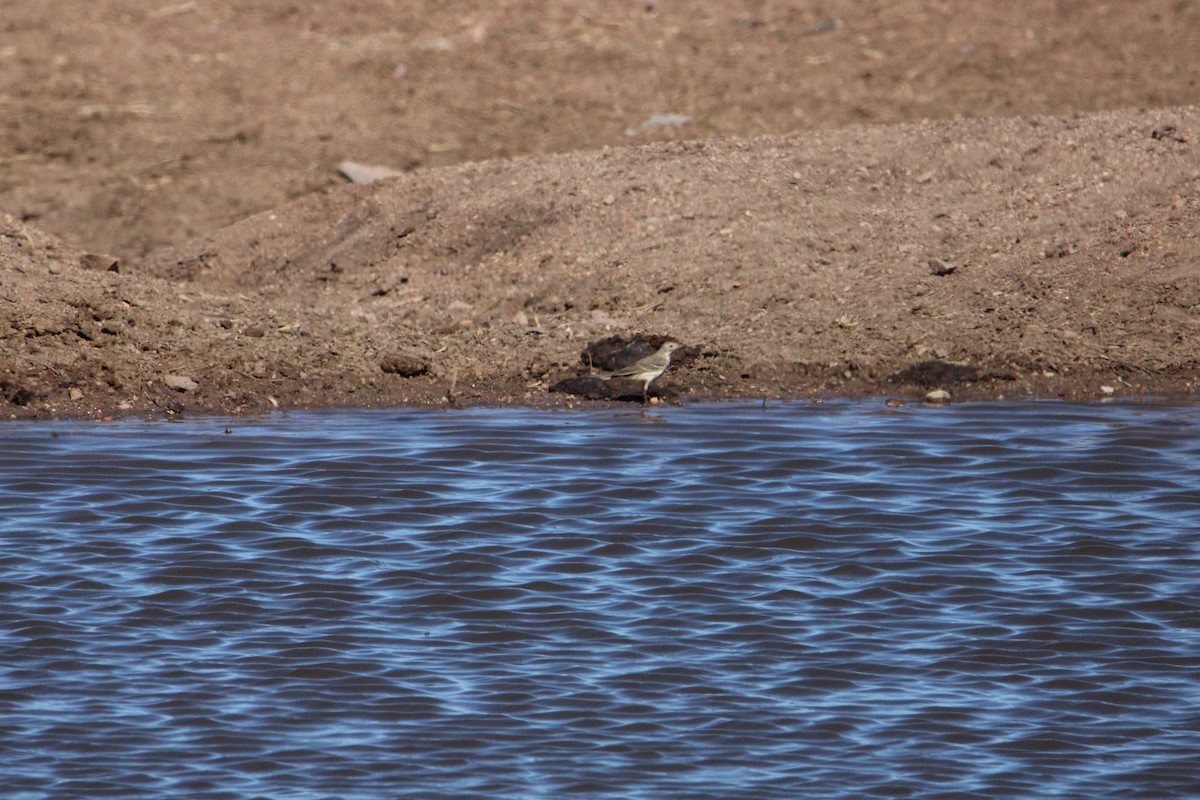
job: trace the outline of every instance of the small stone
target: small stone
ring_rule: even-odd
[[[410,353],[392,353],[381,359],[380,366],[382,371],[388,374],[393,374],[408,378],[422,375],[428,372],[429,364],[424,358]]]
[[[1115,392],[1115,387],[1107,385],[1101,385],[1100,390],[1101,394],[1105,396],[1112,396]]]
[[[387,178],[402,175],[401,171],[384,166],[363,164],[351,161],[343,161],[337,165],[338,172],[353,183],[363,184],[370,183]]]
[[[194,391],[199,388],[199,384],[190,378],[185,376],[175,375],[165,375],[162,381],[170,388],[180,392],[185,392]]]
[[[32,330],[35,336],[39,336],[52,335],[60,333],[65,329],[62,325],[48,317],[35,317],[27,323],[27,327]]]
[[[83,399],[84,394],[79,388],[75,387],[71,387],[69,391],[69,396],[72,401],[78,401]]]
[[[941,405],[949,402],[951,398],[951,394],[947,391],[942,389],[937,389],[926,394],[925,399],[926,403],[934,405]]]
[[[603,204],[610,206],[616,202],[616,198],[614,194],[607,194],[603,199]]]

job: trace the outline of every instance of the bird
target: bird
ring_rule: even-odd
[[[610,373],[599,373],[596,377],[605,381],[616,378],[643,382],[643,404],[648,403],[648,387],[650,383],[664,373],[670,364],[670,358],[672,353],[683,346],[679,342],[667,341],[659,347],[656,352]]]

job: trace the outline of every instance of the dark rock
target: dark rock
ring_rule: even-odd
[[[590,376],[572,376],[559,381],[549,387],[550,393],[566,393],[593,400],[608,399],[615,399],[617,395],[611,381],[606,381]]]
[[[675,337],[653,334],[636,334],[628,338],[616,335],[589,344],[581,354],[580,361],[584,366],[607,372],[611,372],[652,354],[668,341],[679,341]],[[701,352],[699,346],[683,346],[671,355],[671,369],[686,365],[695,359]]]
[[[594,376],[582,375],[565,378],[550,386],[548,392],[570,394],[590,400],[610,400],[634,402],[643,402],[642,385],[639,381],[623,380],[619,379],[606,381]],[[661,379],[650,384],[647,395],[670,401],[677,399],[679,394],[671,385],[660,383]]]

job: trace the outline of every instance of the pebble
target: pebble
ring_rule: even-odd
[[[951,399],[951,395],[948,391],[941,389],[937,389],[926,394],[925,399],[925,403],[937,405],[948,403]]]
[[[368,183],[403,174],[401,171],[384,166],[364,164],[352,161],[343,161],[338,164],[337,168],[338,172],[353,183],[361,184]]]
[[[638,126],[625,131],[625,136],[635,136],[647,130],[660,127],[679,127],[691,123],[693,118],[687,115],[672,113],[656,113],[642,122]]]
[[[170,388],[182,392],[194,391],[199,388],[199,384],[189,377],[171,374],[164,376],[163,381]]]
[[[418,355],[409,353],[392,353],[384,357],[380,363],[381,370],[385,373],[392,374],[407,378],[426,374],[429,369],[429,362],[424,358]]]

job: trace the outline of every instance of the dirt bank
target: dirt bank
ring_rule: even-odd
[[[405,403],[573,403],[547,388],[579,370],[584,346],[607,335],[664,334],[693,346],[657,386],[670,397],[787,396],[883,393],[918,397],[938,386],[958,398],[1003,396],[1194,393],[1200,352],[1200,113],[1197,63],[1200,22],[1190,4],[1019,4],[965,11],[941,3],[696,5],[586,4],[445,4],[336,3],[303,9],[287,4],[60,3],[19,5],[5,20],[0,96],[8,112],[0,137],[0,383],[0,411],[10,418],[191,411],[240,413],[282,407]],[[367,186],[344,185],[335,168],[345,159],[389,165],[405,174]]]

